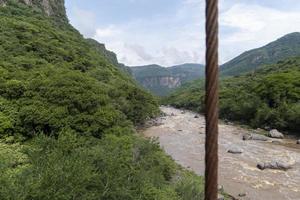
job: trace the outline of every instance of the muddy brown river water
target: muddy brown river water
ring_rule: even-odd
[[[273,144],[271,138],[268,142],[256,141],[242,141],[242,135],[252,131],[233,125],[228,125],[220,123],[219,127],[220,131],[219,146],[219,184],[223,186],[226,192],[237,198],[244,200],[300,200],[300,147],[294,144],[294,140],[287,139],[281,140],[284,144]],[[161,107],[161,110],[168,115],[158,119],[163,123],[158,126],[153,126],[144,130],[143,133],[146,137],[158,137],[161,146],[176,162],[200,175],[204,175],[204,165],[205,121],[203,116],[199,116],[199,118],[195,118],[195,113],[186,111],[186,112],[169,107]],[[274,160],[292,164],[292,169],[287,171],[271,170],[260,170],[256,168],[257,162],[274,161]],[[227,153],[228,149],[235,147],[243,150],[243,154],[231,154]],[[246,193],[246,197],[237,197],[241,193]]]

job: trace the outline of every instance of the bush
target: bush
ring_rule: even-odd
[[[151,142],[132,136],[125,136],[119,137],[112,135],[107,135],[102,139],[94,139],[90,137],[80,136],[69,131],[65,131],[60,133],[57,139],[41,134],[23,147],[17,147],[18,151],[9,152],[11,154],[20,155],[17,157],[10,157],[11,161],[1,159],[0,194],[1,199],[16,199],[20,200],[31,199],[49,199],[53,200],[60,199],[96,199],[111,200],[126,199],[130,200],[135,199],[142,199],[149,200],[162,199],[169,200],[202,199],[203,196],[202,179],[199,178],[195,179],[191,174],[185,175],[171,186],[171,179],[175,175],[177,167],[172,160],[163,153],[156,142]],[[0,157],[3,158],[8,152],[3,150],[0,144]],[[14,163],[14,173],[11,173],[12,168],[7,164]],[[20,148],[24,149],[22,154]]]

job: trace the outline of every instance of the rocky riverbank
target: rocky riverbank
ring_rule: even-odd
[[[219,127],[220,128],[219,151],[220,158],[219,173],[219,183],[226,191],[237,199],[246,200],[266,200],[270,199],[275,200],[300,200],[300,145],[297,145],[297,140],[287,139],[280,139],[257,135],[256,131],[242,128],[229,123],[225,124],[221,123]],[[159,118],[151,122],[142,132],[147,137],[157,137],[161,145],[169,155],[171,155],[176,162],[200,175],[204,175],[204,159],[205,129],[205,122],[204,117],[188,111],[183,111],[169,107],[161,107],[162,111],[167,115]]]

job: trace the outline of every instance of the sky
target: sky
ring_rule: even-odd
[[[119,62],[123,63],[129,66],[135,66],[151,64],[158,64],[164,66],[171,66],[186,63],[205,63],[205,0],[66,0],[67,13],[71,24],[80,31],[83,36],[87,38],[92,38],[106,45],[107,49],[114,51],[117,55]],[[220,31],[220,64],[225,63],[245,51],[263,46],[291,32],[300,32],[300,0],[219,0],[220,8],[220,14],[219,19]]]

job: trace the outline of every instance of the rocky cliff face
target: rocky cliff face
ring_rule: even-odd
[[[170,89],[173,89],[178,87],[182,85],[182,82],[180,77],[164,76],[166,77],[152,77],[144,78],[142,82],[142,85],[147,88],[149,88],[157,86],[166,87]]]
[[[199,64],[194,64],[191,63],[169,67],[164,67],[157,65],[151,65],[135,67],[131,68],[133,74],[136,80],[145,88],[157,95],[162,96],[168,95],[172,90],[179,87],[185,83],[202,77],[204,74],[204,66]]]
[[[40,9],[48,16],[52,17],[56,17],[61,20],[66,21],[67,21],[66,11],[65,8],[65,4],[64,6],[65,1],[63,0],[17,0],[18,2],[23,3],[29,6],[36,7]],[[0,5],[5,5],[11,0],[0,0]]]

